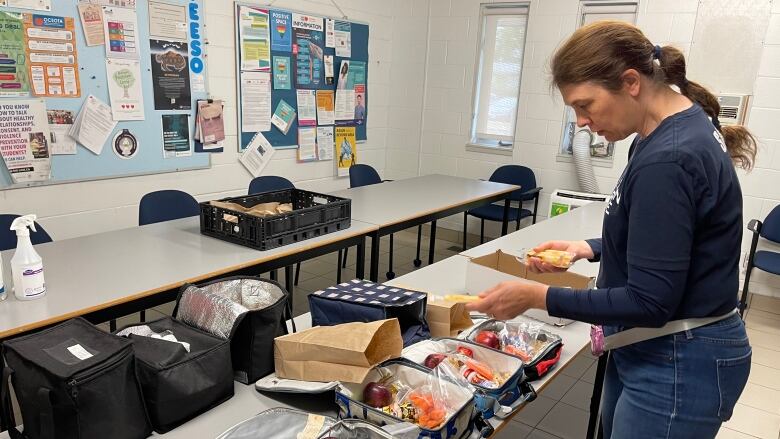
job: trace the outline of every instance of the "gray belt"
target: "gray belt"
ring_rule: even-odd
[[[723,320],[737,314],[737,308],[725,314],[713,317],[697,318],[693,318],[671,321],[658,328],[645,328],[641,327],[633,328],[608,336],[604,338],[604,351],[620,348],[625,346],[644,341],[693,329]]]

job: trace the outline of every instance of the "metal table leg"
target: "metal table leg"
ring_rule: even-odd
[[[434,260],[435,242],[437,224],[436,226],[436,220],[431,222],[430,238],[429,251],[428,265],[433,264]]]
[[[586,439],[595,439],[603,437],[603,431],[601,427],[601,401],[605,376],[608,360],[608,353],[599,357],[597,365],[597,369],[590,406],[590,415]]]
[[[380,241],[380,237],[378,232],[374,232],[370,234],[372,239],[371,250],[371,259],[370,266],[369,279],[373,282],[378,282],[379,260]]]
[[[357,247],[357,251],[356,255],[357,259],[356,268],[356,278],[360,279],[364,279],[365,273],[365,243],[366,239],[363,237]]]
[[[505,236],[507,234],[508,228],[508,221],[510,204],[510,200],[507,198],[504,205],[503,214],[502,227],[501,236]]]

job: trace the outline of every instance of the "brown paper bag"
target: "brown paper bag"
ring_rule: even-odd
[[[426,316],[432,337],[455,337],[462,331],[472,326],[473,322],[470,317],[469,313],[465,308],[465,304],[452,302],[435,295],[429,294],[427,304],[427,312]]]
[[[276,338],[274,346],[274,355],[276,374],[279,378],[324,382],[337,381],[361,383],[373,366],[389,359],[400,357],[403,344],[398,319],[389,319],[366,323],[349,323],[332,326],[322,326]]]

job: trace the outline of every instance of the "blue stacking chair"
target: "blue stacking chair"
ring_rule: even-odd
[[[517,165],[504,165],[495,170],[488,181],[520,186],[521,189],[511,192],[507,197],[510,203],[507,221],[516,221],[516,230],[519,229],[520,222],[523,218],[532,217],[532,222],[536,224],[539,196],[542,188],[537,186],[534,172],[528,167]],[[488,204],[468,211],[464,213],[463,246],[463,250],[466,250],[467,228],[468,216],[470,215],[480,219],[480,244],[484,242],[484,228],[485,220],[498,221],[503,223],[504,205]],[[523,202],[534,200],[534,207],[533,211],[523,208]],[[518,207],[510,207],[513,201],[518,201]],[[502,230],[506,230],[506,224],[502,224]]]
[[[0,214],[0,251],[8,250],[16,248],[17,242],[16,232],[11,230],[10,227],[13,221],[21,215],[9,214]],[[35,224],[36,232],[30,231],[30,238],[33,245],[50,242],[54,241],[53,240],[40,224],[36,222]]]
[[[177,190],[161,190],[145,194],[140,201],[139,206],[139,217],[138,224],[140,226],[200,215],[200,209],[197,201],[189,194],[185,192]],[[145,311],[140,311],[140,321],[145,323]],[[112,333],[115,329],[115,320],[109,322]]]
[[[760,237],[777,244],[780,244],[780,205],[777,205],[769,214],[765,219],[763,223],[757,219],[752,219],[748,224],[747,229],[753,232],[753,237],[750,250],[744,284],[739,306],[740,313],[743,317],[747,307],[748,291],[749,284],[753,268],[757,268],[763,271],[776,275],[780,275],[780,252],[769,251],[767,250],[756,251]]]
[[[177,190],[161,190],[146,194],[142,198],[139,205],[139,220],[138,222],[140,226],[200,215],[200,209],[197,201],[189,194],[185,192]]]

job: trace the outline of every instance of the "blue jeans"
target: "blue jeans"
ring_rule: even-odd
[[[746,384],[751,366],[751,348],[742,320],[736,315],[721,321],[691,330],[638,343],[614,350],[610,354],[606,373],[602,398],[602,422],[605,438],[618,439],[633,438],[714,438],[723,422],[731,417],[734,407]],[[604,327],[605,336],[614,333],[623,328]]]

